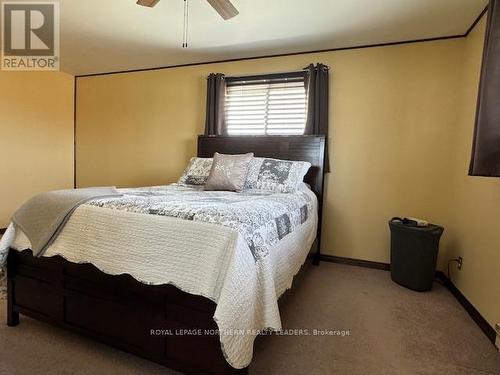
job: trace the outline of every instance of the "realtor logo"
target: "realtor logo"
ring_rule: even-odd
[[[49,2],[3,1],[2,6],[2,70],[59,70],[59,2]]]

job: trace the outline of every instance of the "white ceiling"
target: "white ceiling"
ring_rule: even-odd
[[[189,48],[182,49],[183,0],[162,0],[153,9],[137,6],[134,0],[61,0],[61,70],[78,75],[212,61],[227,59],[353,46],[464,34],[487,4],[487,0],[231,0],[241,13],[234,18],[225,22],[205,0],[189,0]]]

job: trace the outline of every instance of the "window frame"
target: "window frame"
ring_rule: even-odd
[[[305,103],[306,117],[306,123],[307,121],[308,101],[306,83],[307,75],[307,71],[302,70],[300,71],[295,71],[278,73],[274,73],[240,76],[231,76],[225,77],[226,88],[237,86],[246,86],[268,84],[274,84],[298,82],[303,82],[306,93]],[[232,137],[245,136],[255,136],[258,134],[229,134],[227,122],[224,124],[225,130],[225,134]],[[267,129],[267,122],[264,136],[269,136]],[[280,135],[285,136],[289,134],[274,134],[278,136]],[[226,106],[224,101],[224,114],[226,111]]]

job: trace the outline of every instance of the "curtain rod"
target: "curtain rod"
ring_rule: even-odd
[[[225,79],[232,81],[237,81],[241,80],[242,81],[250,79],[255,80],[259,79],[266,80],[264,79],[282,78],[286,78],[287,76],[296,77],[303,75],[305,75],[308,71],[309,66],[307,66],[300,70],[282,72],[264,73],[257,73],[245,75],[233,76],[226,76]],[[322,66],[329,71],[329,68],[326,64]]]
[[[250,79],[263,79],[261,80],[276,78],[286,78],[287,76],[296,77],[304,74],[307,72],[304,70],[296,70],[298,71],[277,72],[273,73],[253,74],[234,76],[226,76],[226,80],[234,80],[232,81],[242,80],[242,81]]]

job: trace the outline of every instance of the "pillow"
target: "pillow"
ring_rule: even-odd
[[[215,153],[213,158],[213,162],[209,177],[208,178],[205,185],[205,190],[215,190],[240,191],[244,188],[249,164],[253,157],[253,153],[250,153],[238,155],[227,155]]]
[[[291,161],[267,158],[254,158],[250,163],[247,175],[247,179],[245,185],[245,189],[258,189],[270,191],[278,193],[287,193],[296,191],[298,187],[303,181],[304,177],[311,166],[310,162],[296,161]]]
[[[213,159],[211,158],[206,158],[192,157],[187,167],[178,181],[178,183],[182,184],[197,185],[204,185],[210,173],[212,165]]]

